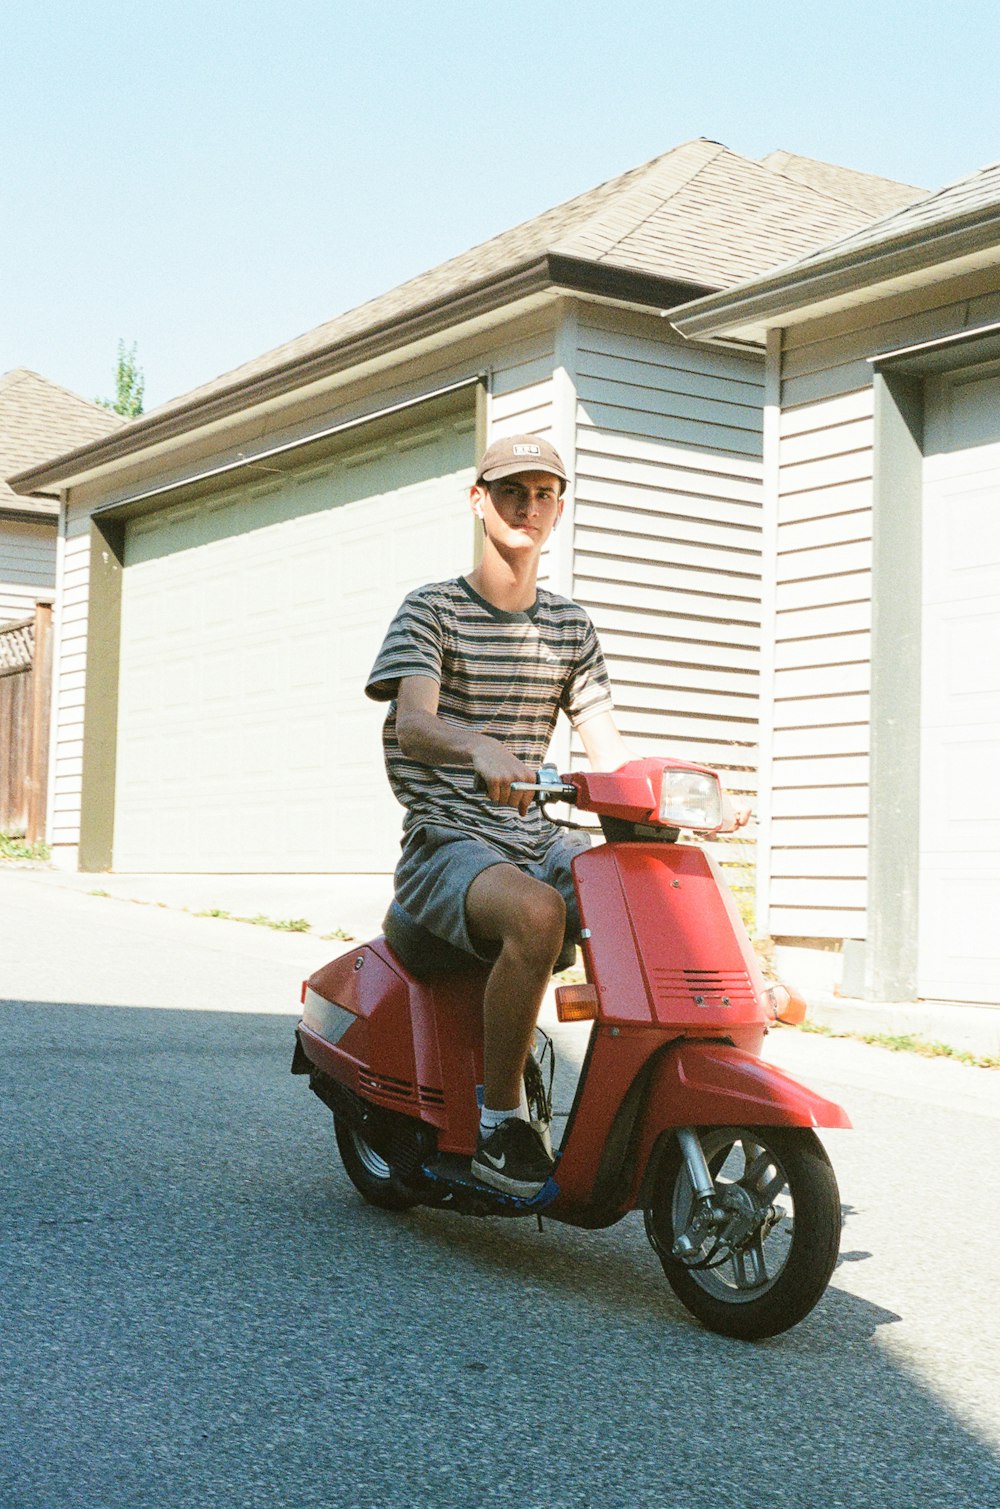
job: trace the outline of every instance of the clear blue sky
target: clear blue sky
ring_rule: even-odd
[[[935,189],[1000,156],[1000,9],[994,0],[870,0],[676,3],[672,0],[493,0],[352,0],[168,0],[125,4],[82,0],[7,1],[0,9],[3,218],[0,245],[0,371],[26,365],[88,397],[112,393],[117,339],[137,342],[151,408],[490,236],[692,137],[706,136],[754,158],[778,147]]]

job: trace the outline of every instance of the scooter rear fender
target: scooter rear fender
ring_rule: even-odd
[[[765,1126],[851,1128],[850,1118],[840,1105],[816,1093],[779,1068],[722,1041],[683,1040],[666,1051],[659,1060],[650,1085],[634,1168],[640,1183],[663,1134],[681,1126]]]

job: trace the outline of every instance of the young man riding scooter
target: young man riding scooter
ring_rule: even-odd
[[[484,1000],[484,1102],[472,1173],[487,1186],[530,1200],[552,1174],[553,1159],[528,1119],[522,1079],[544,990],[566,937],[579,933],[570,864],[587,837],[563,833],[544,817],[531,792],[513,790],[514,783],[536,781],[561,707],[577,730],[592,768],[614,770],[630,757],[613,717],[607,672],[592,623],[583,608],[536,585],[541,553],[563,511],[567,474],[561,458],[550,443],[534,435],[517,435],[494,442],[483,456],[469,500],[484,532],[482,562],[466,576],[422,587],[407,596],[393,621],[367,681],[367,695],[391,702],[382,737],[390,785],[405,808],[402,855],[395,876],[396,899],[413,920],[453,945],[491,964]],[[730,813],[729,827],[747,819]]]

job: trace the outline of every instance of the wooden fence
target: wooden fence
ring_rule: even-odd
[[[51,604],[38,604],[33,618],[0,627],[0,833],[24,837],[32,844],[43,840],[45,833],[51,678]]]

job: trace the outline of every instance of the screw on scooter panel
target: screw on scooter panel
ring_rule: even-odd
[[[305,982],[292,1066],[332,1111],[338,1147],[350,1179],[369,1202],[395,1211],[422,1204],[473,1216],[540,1216],[585,1228],[607,1227],[635,1208],[644,1211],[646,1230],[675,1294],[708,1328],[746,1340],[775,1335],[800,1321],[823,1296],[839,1247],[840,1208],[834,1172],[813,1128],[850,1126],[845,1112],[759,1057],[773,1013],[772,999],[728,888],[712,858],[696,842],[677,843],[678,835],[715,835],[723,823],[722,792],[716,773],[691,763],[660,758],[632,761],[613,772],[546,773],[530,790],[598,816],[607,842],[574,857],[573,876],[581,918],[586,983],[556,987],[557,1012],[562,1020],[589,1023],[587,1052],[558,1154],[557,1174],[529,1201],[481,1185],[470,1173],[480,1119],[475,1089],[483,1080],[482,1001],[490,967],[426,933],[393,903],[382,935],[332,961]]]

